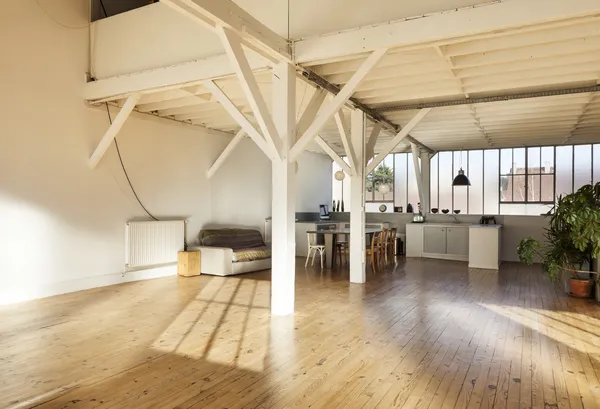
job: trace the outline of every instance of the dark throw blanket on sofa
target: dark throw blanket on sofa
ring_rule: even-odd
[[[202,246],[231,248],[234,252],[232,261],[237,262],[259,260],[265,259],[271,257],[271,250],[264,242],[261,234],[258,230],[248,229],[208,229],[200,231],[199,240]]]

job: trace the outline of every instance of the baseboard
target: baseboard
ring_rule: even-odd
[[[136,281],[176,275],[177,271],[177,265],[175,264],[158,267],[121,273],[90,277],[47,284],[12,287],[4,287],[0,288],[0,305],[6,305],[36,299],[94,288]]]

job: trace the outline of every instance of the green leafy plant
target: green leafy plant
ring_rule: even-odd
[[[368,192],[372,192],[375,188],[375,190],[381,185],[387,184],[387,185],[393,186],[394,176],[393,169],[389,166],[384,163],[382,163],[371,173],[367,176],[366,181],[366,188]]]
[[[593,185],[589,184],[582,187],[575,193],[559,197],[554,207],[546,216],[550,218],[549,228],[545,229],[545,240],[543,244],[531,237],[521,240],[517,248],[517,252],[521,261],[527,264],[532,264],[537,256],[542,262],[551,279],[555,280],[564,269],[569,270],[574,278],[579,278],[578,273],[582,272],[583,267],[586,263],[591,267],[592,260],[599,257],[600,251],[600,182]]]

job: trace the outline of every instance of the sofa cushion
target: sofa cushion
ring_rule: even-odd
[[[268,246],[260,247],[234,250],[233,255],[233,262],[239,262],[259,260],[267,259],[271,257],[271,250]]]
[[[261,233],[257,230],[251,229],[205,229],[200,232],[199,237],[200,244],[203,246],[216,247],[225,247],[235,250],[256,248],[265,246]]]

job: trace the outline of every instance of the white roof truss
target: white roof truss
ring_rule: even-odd
[[[402,127],[408,126],[419,110],[390,111],[378,109],[402,106],[418,107],[423,103],[575,88],[600,85],[600,3],[596,0],[501,0],[463,8],[297,40],[293,44],[298,77],[308,68],[341,90],[336,96],[324,102],[327,91],[306,84],[300,79],[297,84],[298,137],[290,155],[294,158],[305,149],[318,149],[330,155],[334,161],[344,155],[349,157],[349,171],[354,165],[345,112],[360,103]],[[237,134],[241,127],[271,158],[278,150],[279,139],[271,117],[272,96],[271,69],[275,62],[291,60],[288,41],[273,32],[229,0],[165,0],[166,4],[219,34],[226,54],[95,80],[85,85],[84,98],[93,103],[108,101],[131,105],[129,96],[136,96],[135,110]],[[476,149],[537,144],[600,142],[600,99],[594,91],[575,94],[436,108],[410,130],[410,136],[396,144],[389,152],[409,152],[411,137],[434,149]],[[385,152],[400,131],[386,124],[368,124],[372,136],[367,143],[367,156]]]

